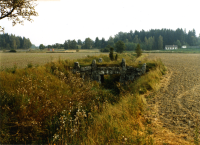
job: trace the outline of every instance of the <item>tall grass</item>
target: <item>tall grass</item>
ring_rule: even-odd
[[[152,143],[153,139],[151,135],[151,131],[146,120],[141,116],[144,112],[145,100],[141,95],[151,90],[156,90],[161,76],[166,70],[161,61],[157,60],[148,62],[147,65],[149,72],[134,82],[130,82],[129,85],[122,86],[118,83],[113,83],[116,78],[111,76],[107,76],[105,84],[100,85],[96,82],[85,81],[80,78],[78,74],[72,74],[70,71],[74,61],[66,60],[67,61],[60,60],[57,62],[51,62],[43,66],[34,67],[29,65],[24,69],[18,69],[15,65],[14,69],[10,69],[0,72],[0,97],[1,115],[0,126],[1,124],[0,137],[1,143],[13,143],[48,144],[62,144],[66,143],[71,144],[101,144],[112,143],[116,144],[127,143],[131,144],[136,143]],[[101,55],[105,64],[115,64],[120,63],[122,57],[126,59],[128,65],[139,66],[138,60],[136,60],[134,55],[130,54],[123,54],[119,56],[117,61],[110,61],[108,56]],[[80,65],[91,64],[92,60],[100,57],[89,56],[84,59],[74,60],[80,62]],[[146,62],[149,61],[144,58],[139,61]]]

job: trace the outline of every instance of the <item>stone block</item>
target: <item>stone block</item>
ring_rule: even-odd
[[[103,59],[101,58],[100,57],[98,62],[101,63],[103,62]]]
[[[74,73],[81,73],[81,77],[84,79],[90,79],[97,82],[101,83],[101,75],[108,75],[115,74],[119,74],[121,75],[119,81],[119,82],[124,83],[127,81],[132,81],[136,79],[140,76],[146,72],[146,65],[145,63],[143,64],[141,69],[132,67],[133,66],[126,66],[125,59],[123,58],[121,63],[121,67],[115,67],[117,66],[111,67],[97,67],[96,62],[96,60],[93,60],[91,66],[81,67],[81,69],[78,62],[75,62],[74,65],[74,69],[71,71]]]

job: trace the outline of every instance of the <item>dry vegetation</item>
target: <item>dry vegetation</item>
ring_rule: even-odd
[[[191,82],[195,80],[199,77],[198,70],[199,67],[193,67],[190,65],[195,63],[188,64],[187,71],[182,71],[183,61],[177,59],[185,58],[181,55],[178,58],[164,54],[149,54],[149,60],[146,54],[136,60],[135,54],[121,54],[117,61],[111,62],[108,57],[104,55],[98,56],[90,56],[83,59],[73,60],[65,60],[60,59],[42,66],[30,66],[23,69],[14,68],[1,71],[0,86],[1,112],[2,118],[0,124],[1,124],[0,137],[1,143],[5,143],[60,144],[66,143],[71,144],[142,144],[194,144],[198,139],[198,133],[189,135],[174,132],[173,128],[169,125],[176,127],[176,125],[164,120],[171,114],[175,122],[176,116],[173,112],[178,103],[184,105],[184,93],[187,97],[191,93],[187,91],[189,86],[191,92],[193,89],[196,93],[192,99],[198,103],[198,93],[196,91],[199,83],[195,83],[188,86],[184,81],[181,82],[182,75],[186,75]],[[139,66],[139,61],[147,63],[148,73],[142,76],[137,80],[128,84],[123,86],[115,82],[118,76],[105,76],[105,84],[100,85],[95,82],[84,81],[80,79],[78,74],[74,75],[70,73],[69,68],[73,65],[74,61],[78,61],[81,65],[90,64],[93,59],[97,59],[101,56],[106,64],[115,64],[120,63],[122,58],[126,59],[127,65],[131,65],[137,67]],[[166,74],[166,69],[160,60],[155,58],[156,56],[161,57],[164,62],[169,69],[168,74]],[[177,88],[181,89],[181,83],[185,84],[184,90],[178,91]],[[197,76],[196,79],[189,73],[191,67],[193,74]],[[194,55],[186,57],[195,61]],[[175,111],[180,116],[179,114],[182,110]],[[161,86],[159,83],[162,77]],[[186,114],[191,115],[186,110]],[[196,125],[193,129],[197,129]],[[176,60],[178,64],[174,63]],[[179,95],[181,91],[184,91]]]
[[[94,53],[84,52],[82,53],[0,53],[0,63],[1,69],[13,67],[15,65],[17,65],[18,68],[23,68],[27,67],[27,64],[30,63],[35,66],[36,65],[43,65],[49,62],[53,61],[57,61],[59,58],[63,60],[67,59],[71,60],[81,58],[87,57],[85,56],[90,55],[99,55],[103,53]]]

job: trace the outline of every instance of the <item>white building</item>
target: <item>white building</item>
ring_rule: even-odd
[[[182,48],[187,48],[187,46],[185,45],[183,45]]]
[[[171,50],[178,49],[178,46],[176,45],[165,45],[165,50]]]

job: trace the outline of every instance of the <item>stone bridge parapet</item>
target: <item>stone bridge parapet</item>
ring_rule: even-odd
[[[90,66],[80,67],[78,62],[75,62],[74,64],[73,73],[80,73],[81,77],[84,79],[89,79],[93,81],[96,81],[100,83],[104,80],[104,75],[106,75],[119,74],[120,76],[119,82],[122,83],[124,83],[128,81],[133,81],[137,78],[142,75],[146,72],[146,63],[143,64],[141,68],[135,68],[131,66],[126,66],[126,64],[125,59],[122,59],[122,61],[120,65],[118,66],[112,66],[114,67],[109,66],[107,67],[99,65],[96,64],[96,60],[93,60],[91,65]]]

